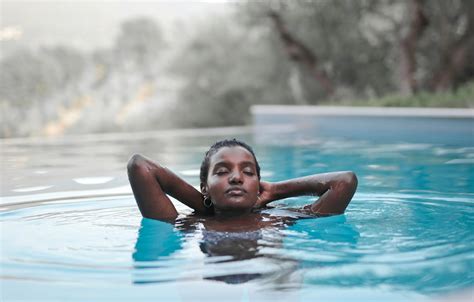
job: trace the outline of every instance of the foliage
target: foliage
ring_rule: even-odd
[[[393,107],[429,107],[474,108],[474,81],[467,83],[455,90],[440,92],[430,92],[424,91],[412,96],[405,96],[397,94],[387,95],[380,98],[363,99],[355,100],[346,100],[327,102],[323,103],[326,105],[341,105],[364,106]]]
[[[416,47],[417,68],[415,76],[421,88],[418,94],[410,97],[401,95],[400,50],[400,41],[410,28],[410,0],[399,1],[379,0],[349,1],[345,0],[327,1],[255,1],[237,5],[234,15],[227,20],[215,20],[200,26],[195,37],[185,48],[175,62],[175,68],[185,82],[175,111],[180,120],[170,119],[165,122],[179,126],[210,126],[244,124],[248,118],[248,107],[252,104],[347,104],[351,105],[472,107],[471,84],[456,90],[456,88],[474,77],[474,60],[468,59],[450,86],[452,90],[436,93],[434,83],[437,73],[450,72],[450,50],[466,37],[471,38],[472,11],[470,1],[456,0],[449,3],[441,0],[425,1],[424,9],[430,21],[430,25]],[[336,87],[336,94],[328,98],[308,71],[302,66],[291,62],[268,15],[273,10],[281,15],[292,35],[313,51],[320,67],[326,71]],[[468,58],[474,53],[472,45],[468,43]]]
[[[159,68],[159,57],[164,44],[160,28],[153,20],[142,18],[124,21],[113,48],[97,50],[90,54],[82,53],[74,48],[63,46],[44,47],[36,50],[27,49],[17,50],[2,57],[0,64],[0,104],[1,122],[0,137],[35,135],[43,135],[49,131],[53,133],[102,131],[120,131],[129,112],[133,110],[136,103],[147,101],[153,97],[153,88],[156,81],[156,72]],[[150,115],[157,112],[149,111]]]
[[[154,21],[147,18],[138,18],[125,21],[121,26],[121,30],[115,42],[115,47],[114,47],[117,57],[117,62],[123,64],[121,65],[131,64],[135,65],[137,71],[141,70],[148,75],[151,71],[148,67],[150,63],[155,60],[164,44],[163,36],[159,27]]]
[[[254,104],[323,104],[369,106],[474,107],[474,1],[466,0],[415,0],[303,1],[264,0],[233,3],[233,12],[223,16],[212,16],[195,25],[190,39],[173,44],[175,48],[168,50],[161,27],[151,19],[143,18],[128,20],[123,23],[112,47],[85,54],[67,46],[50,47],[34,50],[22,50],[3,56],[0,65],[0,107],[2,115],[2,136],[38,134],[53,119],[59,119],[67,113],[75,117],[66,122],[69,132],[137,130],[176,127],[200,127],[238,125],[249,122],[249,107]],[[429,23],[416,40],[412,75],[419,89],[414,96],[402,95],[403,72],[400,45],[412,26],[413,15],[409,5],[415,3],[423,3],[423,9]],[[269,17],[271,12],[279,16],[291,36],[307,48],[315,58],[317,68],[325,72],[335,88],[335,93],[329,96],[317,80],[313,71],[293,57],[273,19]],[[175,53],[174,59],[169,60],[169,53]],[[29,123],[17,123],[25,119]]]
[[[242,27],[236,27],[234,23],[225,18],[217,18],[211,23],[202,25],[198,35],[193,38],[176,57],[171,71],[184,79],[184,86],[180,93],[179,101],[174,109],[174,113],[167,116],[174,117],[179,116],[179,119],[166,120],[166,124],[170,124],[181,127],[190,127],[244,124],[249,119],[248,110],[250,105],[256,103],[287,103],[291,97],[286,85],[276,85],[286,80],[285,69],[286,61],[283,57],[272,55],[272,48],[270,44],[262,43],[270,32],[265,30],[248,32]]]
[[[73,49],[65,47],[42,48],[37,52],[26,50],[20,50],[3,59],[0,63],[0,101],[5,102],[11,102],[20,106],[26,106],[32,102],[38,100],[43,99],[51,95],[56,91],[63,88],[79,79],[83,71],[84,58],[81,54]]]

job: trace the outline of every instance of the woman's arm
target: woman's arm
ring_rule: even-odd
[[[314,203],[305,207],[314,213],[323,215],[342,214],[348,205],[356,190],[358,182],[355,173],[346,171],[348,172],[338,172],[319,174],[273,183],[261,182],[261,190],[259,206],[264,206],[273,201],[291,197],[308,195],[321,196]]]
[[[136,200],[141,213],[143,217],[162,220],[174,220],[178,214],[174,206],[167,195],[168,194],[190,207],[198,212],[205,213],[206,209],[202,202],[202,194],[192,186],[168,169],[160,165],[141,155],[135,154],[130,159],[127,167],[129,180]]]

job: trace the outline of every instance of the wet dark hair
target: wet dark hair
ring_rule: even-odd
[[[207,183],[207,179],[209,171],[210,160],[211,156],[218,152],[221,148],[226,147],[235,147],[239,146],[244,148],[250,152],[255,160],[258,179],[260,179],[260,167],[257,160],[253,150],[249,145],[242,141],[235,139],[229,140],[227,139],[219,141],[213,144],[207,152],[206,152],[200,168],[200,180],[203,184]]]

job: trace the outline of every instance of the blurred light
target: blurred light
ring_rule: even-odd
[[[22,38],[23,32],[21,29],[21,28],[13,26],[8,26],[0,29],[0,41],[14,40],[18,40]]]

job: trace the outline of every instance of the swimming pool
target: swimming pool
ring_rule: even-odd
[[[59,139],[18,139],[2,141],[1,254],[1,301],[21,300],[76,301],[120,300],[127,301],[153,300],[172,301],[271,301],[382,300],[425,300],[460,292],[471,296],[474,283],[474,144],[457,145],[404,142],[377,142],[331,138],[294,140],[290,129],[281,140],[264,139],[261,129],[249,127],[221,129],[76,136]],[[254,147],[261,166],[263,179],[273,181],[315,173],[339,170],[354,170],[359,177],[359,188],[345,215],[313,219],[301,219],[254,234],[219,234],[213,237],[195,220],[191,229],[185,228],[186,218],[173,225],[141,218],[128,185],[125,168],[129,156],[136,152],[142,153],[168,166],[193,184],[198,185],[199,164],[210,143],[224,137],[236,137],[247,141]],[[311,198],[281,200],[271,212],[275,215],[287,215],[286,207],[309,203]],[[177,208],[184,214],[190,211],[178,203]],[[274,139],[276,134],[269,130],[264,135]]]

